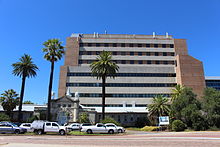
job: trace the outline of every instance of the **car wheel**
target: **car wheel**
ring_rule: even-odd
[[[63,130],[61,130],[59,131],[60,135],[65,135],[65,131]]]
[[[42,130],[38,130],[37,133],[38,135],[42,135],[43,133],[43,131]]]
[[[120,129],[119,128],[118,133],[123,133],[122,129]]]
[[[15,130],[14,134],[15,133],[16,134],[20,134],[20,130]]]
[[[109,130],[108,133],[110,134],[114,134],[114,131],[113,130]]]
[[[92,134],[93,133],[92,130],[90,130],[90,129],[86,131],[88,134]]]

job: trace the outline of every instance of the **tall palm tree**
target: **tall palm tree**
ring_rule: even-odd
[[[115,76],[119,69],[119,67],[116,63],[112,61],[112,56],[110,52],[104,51],[99,55],[98,55],[96,59],[97,61],[92,62],[90,66],[91,67],[92,75],[97,77],[98,80],[102,79],[102,118],[104,121],[105,117],[105,97],[106,93],[105,92],[106,83],[106,79],[109,75],[110,78],[115,78]]]
[[[179,84],[175,86],[175,89],[172,89],[171,101],[173,102],[177,97],[179,97],[182,92],[184,88],[185,87]]]
[[[12,89],[10,89],[1,94],[2,96],[0,98],[0,102],[4,110],[5,112],[6,110],[6,112],[11,118],[11,111],[13,111],[19,103],[19,99],[18,94]]]
[[[12,73],[16,76],[18,76],[22,78],[22,82],[20,95],[19,110],[18,120],[20,123],[21,119],[21,115],[23,99],[24,95],[25,85],[26,78],[33,77],[35,77],[37,75],[36,72],[38,69],[38,67],[33,63],[32,58],[30,55],[25,54],[18,60],[20,61],[13,64],[12,65],[13,69]]]
[[[47,115],[47,120],[50,120],[51,118],[50,114],[51,106],[50,107],[51,102],[51,98],[52,88],[53,80],[54,64],[55,62],[61,59],[64,53],[64,46],[60,45],[63,43],[58,40],[60,39],[50,39],[42,44],[45,46],[42,50],[45,54],[44,57],[47,61],[51,62],[50,77],[49,81],[48,94]]]
[[[157,96],[153,98],[153,103],[149,105],[148,109],[149,111],[149,116],[151,117],[155,116],[157,117],[167,115],[169,114],[170,110],[168,102],[168,98],[164,97],[161,95],[157,95]]]

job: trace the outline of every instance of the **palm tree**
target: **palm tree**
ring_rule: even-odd
[[[0,97],[0,101],[3,108],[10,117],[11,115],[11,111],[13,111],[19,103],[19,99],[18,94],[12,89],[10,89],[1,94],[2,96]]]
[[[16,76],[18,76],[22,78],[22,82],[20,95],[19,110],[18,120],[20,123],[21,119],[21,114],[23,99],[24,95],[25,85],[26,78],[33,77],[37,76],[36,75],[36,71],[38,70],[38,67],[33,63],[32,58],[30,55],[24,54],[19,60],[19,62],[17,62],[13,64],[12,63],[13,69],[13,74]]]
[[[148,107],[149,112],[149,116],[151,117],[155,116],[158,117],[162,116],[167,115],[169,114],[170,110],[168,102],[168,98],[164,97],[161,95],[157,95],[157,96],[153,98],[153,103],[151,104],[149,104],[149,109]]]
[[[92,75],[97,77],[98,80],[102,79],[102,118],[104,121],[105,117],[105,95],[106,79],[109,75],[110,78],[115,78],[115,76],[119,69],[118,65],[114,62],[112,60],[112,56],[110,52],[104,51],[96,58],[97,61],[92,62],[90,66],[91,67]]]
[[[172,89],[171,101],[173,102],[177,97],[179,97],[182,92],[184,88],[184,86],[182,86],[179,84],[175,86],[175,89]]]
[[[47,61],[51,62],[51,66],[50,75],[48,91],[48,102],[47,107],[48,105],[47,112],[47,120],[50,120],[51,116],[50,118],[50,113],[51,105],[50,107],[51,102],[51,98],[52,88],[53,80],[54,64],[55,62],[61,59],[64,53],[64,46],[60,45],[63,43],[58,40],[60,39],[50,39],[42,44],[45,46],[42,50],[45,54],[44,57]]]

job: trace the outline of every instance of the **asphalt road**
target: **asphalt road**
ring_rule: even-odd
[[[0,135],[0,147],[65,147],[72,147],[70,146],[79,147],[93,146],[95,147],[112,146],[116,147],[119,146],[126,147],[135,146],[142,147],[150,146],[183,147],[187,146],[188,147],[193,147],[197,146],[202,147],[220,147],[220,132],[162,132],[151,132],[153,133],[146,132],[134,131],[124,135],[102,136],[65,136],[53,135],[31,136],[12,136]]]

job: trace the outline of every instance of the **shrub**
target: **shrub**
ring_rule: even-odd
[[[147,125],[150,125],[150,121],[149,121],[148,117],[138,117],[136,121],[135,122],[135,127],[141,128]]]
[[[105,123],[103,124],[108,123],[113,123],[119,126],[120,126],[120,123],[113,119],[114,118],[109,117],[105,117],[105,119],[100,121],[102,122],[100,123]]]
[[[186,126],[181,120],[174,120],[172,123],[172,130],[177,132],[178,131],[184,131]]]
[[[140,129],[142,131],[155,131],[159,130],[159,127],[155,126],[146,126]]]
[[[10,117],[4,113],[0,113],[0,121],[10,121]]]
[[[88,114],[85,112],[84,112],[80,114],[79,118],[79,122],[82,123],[89,123],[90,122],[89,119]]]

